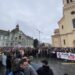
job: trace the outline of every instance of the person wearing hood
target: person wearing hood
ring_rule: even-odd
[[[47,60],[43,60],[42,63],[43,63],[42,67],[40,67],[37,71],[38,75],[54,75],[52,69],[50,69],[50,67],[48,65],[48,61]]]

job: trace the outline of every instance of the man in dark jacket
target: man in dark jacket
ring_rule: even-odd
[[[48,65],[48,61],[47,60],[43,60],[42,62],[43,64],[44,65],[37,70],[38,75],[54,75],[53,72]]]

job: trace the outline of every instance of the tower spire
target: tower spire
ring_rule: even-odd
[[[17,24],[16,27],[17,30],[19,30],[19,24]]]

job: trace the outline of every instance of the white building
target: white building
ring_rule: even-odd
[[[16,25],[16,28],[10,31],[8,31],[0,30],[0,47],[33,47],[33,38],[32,38],[29,36],[28,36],[22,32],[19,28],[19,25]]]

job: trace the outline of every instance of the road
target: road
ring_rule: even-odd
[[[50,59],[46,59],[49,61],[49,65],[53,71],[54,73],[54,75],[64,75],[64,73],[68,73],[68,75],[75,75],[75,64],[73,62],[72,64],[68,62],[69,63],[67,63],[63,61],[61,61],[54,59],[48,58]],[[39,59],[35,59],[33,63],[36,65],[33,65],[36,69],[41,66],[41,62],[39,61],[41,61],[40,57]]]

